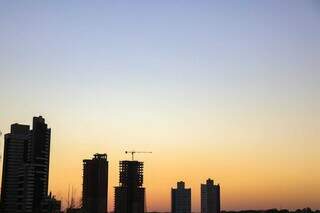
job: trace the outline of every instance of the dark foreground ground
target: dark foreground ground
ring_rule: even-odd
[[[320,213],[320,210],[313,210],[309,208],[306,208],[302,209],[298,209],[294,211],[292,211],[285,209],[280,210],[276,209],[260,210],[248,210],[230,211],[221,211],[221,213]],[[147,212],[150,213],[171,213],[169,212]],[[197,212],[192,212],[195,213],[199,213]]]

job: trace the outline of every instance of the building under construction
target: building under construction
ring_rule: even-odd
[[[145,189],[143,186],[143,162],[136,161],[120,161],[119,168],[119,186],[115,187],[115,196],[114,213],[144,213],[145,209]]]

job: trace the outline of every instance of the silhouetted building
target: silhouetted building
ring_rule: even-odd
[[[108,163],[106,154],[95,154],[91,160],[83,160],[83,194],[82,207],[84,212],[89,213],[103,213],[107,212],[107,204],[108,182]]]
[[[206,182],[206,184],[201,184],[201,213],[220,213],[220,187],[219,185],[215,185],[213,180],[209,179]]]
[[[48,197],[47,197],[43,203],[42,209],[44,210],[41,212],[48,213],[60,213],[61,211],[61,201],[57,200],[53,195],[52,197],[51,191]]]
[[[191,189],[189,188],[185,188],[185,183],[181,181],[177,183],[177,187],[176,189],[172,188],[171,191],[171,212],[174,213],[191,213]]]
[[[28,125],[15,124],[11,125],[11,132],[5,135],[3,171],[1,194],[1,200],[3,204],[4,213],[9,213],[13,212],[18,213],[42,213],[48,194],[49,155],[50,153],[50,140],[51,130],[46,125],[44,118],[40,117],[33,117],[33,127],[32,131]]]
[[[20,179],[19,174],[23,173],[24,165],[27,160],[27,150],[29,145],[30,137],[30,130],[28,125],[12,124],[10,133],[4,135],[4,144],[3,167],[2,181],[1,194],[1,201],[3,205],[3,212],[16,212],[20,206],[20,209],[23,203],[21,199],[23,196],[23,190],[24,188],[23,183]]]
[[[115,187],[115,198],[114,213],[144,213],[145,209],[145,189],[146,188],[142,187],[143,183],[143,162],[133,161],[120,161],[120,165],[119,170],[120,170],[119,179],[119,186]]]
[[[84,213],[84,210],[80,208],[68,208],[66,211],[66,213]]]

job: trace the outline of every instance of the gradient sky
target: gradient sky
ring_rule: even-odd
[[[130,158],[123,152],[130,149],[153,151],[153,154],[137,155],[137,159],[145,161],[145,185],[147,189],[147,210],[170,210],[170,189],[180,180],[184,180],[187,186],[192,188],[192,209],[198,212],[200,184],[210,177],[222,185],[222,209],[287,208],[293,209],[307,207],[320,208],[320,11],[320,2],[316,0],[212,1],[170,0],[120,1],[81,1],[77,0],[57,1],[27,1],[1,0],[0,8],[0,128],[4,134],[8,132],[11,124],[16,122],[30,124],[34,115],[43,115],[52,130],[52,146],[50,172],[50,190],[65,202],[67,198],[68,185],[74,186],[76,197],[80,199],[82,178],[82,159],[91,157],[96,152],[107,152],[110,163],[109,179],[109,209],[113,210],[113,187],[118,183],[118,161]],[[3,150],[3,136],[0,141]]]

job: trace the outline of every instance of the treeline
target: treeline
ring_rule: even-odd
[[[320,213],[320,210],[313,210],[310,208],[305,208],[303,209],[298,209],[294,211],[292,211],[285,209],[277,210],[279,209],[258,210],[250,210],[232,211],[223,211],[220,213]]]

